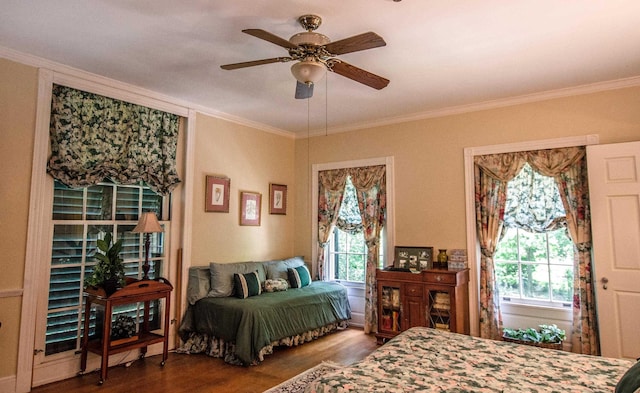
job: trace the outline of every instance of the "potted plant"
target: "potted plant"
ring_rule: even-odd
[[[117,288],[125,286],[125,275],[123,261],[119,254],[122,249],[122,238],[112,244],[112,234],[107,232],[103,239],[97,239],[97,250],[95,257],[98,261],[94,268],[92,273],[85,281],[86,286],[97,287],[102,287],[108,296],[115,292]]]
[[[503,328],[503,337],[504,341],[513,342],[523,344],[555,349],[562,349],[562,343],[566,337],[565,331],[557,327],[554,323],[553,325],[539,325],[539,329],[530,328],[522,329],[517,329]]]

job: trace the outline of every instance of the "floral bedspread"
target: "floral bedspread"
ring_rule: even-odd
[[[410,329],[386,343],[363,360],[343,369],[327,374],[310,384],[304,392],[310,393],[349,392],[556,392],[613,392],[617,381],[633,363],[632,361],[575,354],[561,351],[483,339],[427,328]]]

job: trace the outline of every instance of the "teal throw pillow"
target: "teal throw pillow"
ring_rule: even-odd
[[[288,269],[288,273],[289,281],[291,288],[301,288],[310,285],[311,281],[310,273],[305,265],[297,267]]]
[[[234,273],[234,279],[235,293],[236,297],[243,299],[252,296],[260,295],[262,291],[259,276],[257,271],[249,273],[242,274]]]
[[[632,393],[637,392],[640,388],[640,361],[638,361],[624,374],[617,384],[615,389],[615,393]]]

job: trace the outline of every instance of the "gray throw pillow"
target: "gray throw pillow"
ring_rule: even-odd
[[[209,266],[196,266],[189,268],[189,273],[187,291],[187,299],[190,305],[194,305],[199,300],[207,296],[210,290],[210,270]]]
[[[211,284],[211,288],[208,294],[209,297],[228,297],[234,295],[234,274],[243,274],[257,271],[261,284],[265,281],[266,277],[265,273],[264,264],[260,262],[248,262],[226,263],[214,263],[210,263]]]
[[[288,268],[294,268],[305,265],[303,258],[301,256],[297,256],[289,259],[275,261],[271,261],[266,264],[266,278],[274,280],[275,279],[283,279],[288,280]]]

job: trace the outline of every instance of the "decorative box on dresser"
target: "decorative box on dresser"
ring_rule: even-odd
[[[376,271],[378,311],[378,326],[377,341],[380,345],[386,340],[392,338],[401,332],[415,326],[424,326],[466,334],[470,332],[468,293],[469,269],[463,269],[450,270],[444,269],[430,269],[417,273],[381,270]]]

